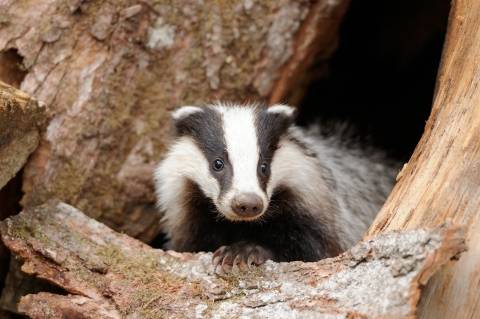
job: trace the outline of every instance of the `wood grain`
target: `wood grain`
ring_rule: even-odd
[[[367,234],[372,235],[394,230],[436,226],[448,220],[468,226],[467,239],[469,250],[458,262],[447,267],[433,278],[424,291],[419,317],[427,319],[444,318],[480,318],[480,138],[480,1],[472,0],[457,0],[452,3],[448,32],[438,79],[432,112],[426,124],[425,131],[413,155],[399,175],[397,184]]]

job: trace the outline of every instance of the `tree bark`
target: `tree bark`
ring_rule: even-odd
[[[0,298],[0,305],[1,309],[7,311],[11,314],[18,313],[18,305],[22,297],[28,294],[32,294],[42,292],[47,292],[60,294],[64,292],[63,290],[45,281],[40,280],[32,276],[27,275],[21,271],[21,261],[15,258],[11,258],[9,262],[10,264],[10,269],[6,278],[5,286],[2,291],[2,294]],[[2,316],[0,311],[0,318],[4,319],[9,317]],[[8,268],[8,261],[7,266]]]
[[[337,29],[347,6],[348,0],[299,1],[295,0],[180,1],[170,2],[124,0],[112,2],[99,1],[27,0],[15,1],[0,1],[0,51],[13,50],[21,56],[26,74],[20,88],[46,103],[51,121],[24,173],[24,206],[40,204],[53,197],[75,205],[91,216],[118,230],[148,242],[158,234],[160,216],[154,207],[153,185],[151,180],[152,170],[164,150],[170,130],[168,111],[182,104],[205,104],[216,100],[259,101],[284,101],[300,80],[315,54],[321,52],[326,58],[335,48]]]
[[[376,235],[384,232],[422,227],[433,227],[449,220],[467,226],[467,239],[469,250],[458,262],[445,268],[434,277],[425,289],[420,310],[420,318],[477,318],[480,313],[480,239],[480,68],[480,2],[472,0],[453,1],[446,43],[441,65],[432,112],[426,126],[425,131],[411,159],[399,175],[397,184],[368,232],[369,235]]]
[[[215,275],[211,260],[212,253],[186,254],[156,250],[128,236],[117,233],[66,204],[53,201],[39,207],[29,209],[0,223],[2,238],[7,247],[23,261],[22,271],[49,281],[66,290],[68,295],[45,293],[32,294],[22,298],[18,309],[32,318],[60,318],[82,316],[82,318],[174,318],[255,316],[263,318],[319,317],[320,313],[326,318],[414,318],[416,305],[420,295],[419,289],[440,266],[465,249],[462,229],[453,227],[441,227],[434,230],[419,230],[384,235],[364,241],[340,256],[313,263],[267,263],[260,267],[224,276]]]
[[[31,98],[24,93],[0,81],[0,183],[0,189],[6,185],[25,164],[29,155],[34,151],[38,144],[40,133],[46,119],[45,109],[44,105]],[[0,216],[4,216],[3,212],[0,211]]]

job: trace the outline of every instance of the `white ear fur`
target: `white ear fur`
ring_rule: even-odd
[[[171,113],[172,118],[176,121],[181,120],[192,114],[203,111],[201,107],[193,106],[182,106]]]
[[[289,117],[293,116],[295,112],[295,108],[292,107],[287,105],[280,104],[276,104],[269,107],[268,107],[267,111],[268,113],[277,114],[282,114],[288,117]]]

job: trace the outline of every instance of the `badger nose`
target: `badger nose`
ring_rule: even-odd
[[[259,214],[263,211],[263,203],[261,198],[257,195],[253,193],[242,193],[235,196],[232,201],[232,209],[238,216],[243,217],[253,217]]]

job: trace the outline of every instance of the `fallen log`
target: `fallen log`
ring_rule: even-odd
[[[427,319],[446,318],[471,319],[480,316],[480,211],[480,1],[466,0],[464,1],[453,1],[446,41],[439,73],[432,112],[426,124],[425,131],[411,158],[399,175],[397,184],[368,232],[371,236],[395,230],[402,230],[438,226],[447,220],[466,225],[469,250],[457,263],[450,265],[434,276],[423,293],[419,317]]]
[[[33,318],[61,318],[81,316],[87,318],[174,318],[255,316],[261,318],[290,318],[294,316],[336,318],[414,318],[421,287],[441,265],[465,250],[463,234],[460,228],[444,226],[433,230],[417,230],[383,235],[363,241],[342,255],[314,263],[270,263],[243,273],[238,272],[224,276],[215,275],[211,260],[211,253],[185,254],[156,250],[126,235],[117,233],[65,203],[51,201],[44,205],[24,210],[21,214],[11,217],[0,224],[2,238],[7,247],[23,261],[22,270],[28,274],[47,280],[66,290],[67,294],[40,293],[27,295],[21,299],[18,310]]]
[[[49,105],[50,122],[39,147],[25,168],[23,186],[24,193],[23,206],[42,204],[50,198],[58,198],[74,205],[90,216],[102,221],[111,227],[147,242],[156,237],[160,231],[159,213],[154,206],[152,171],[163,151],[170,133],[169,110],[184,104],[203,104],[218,100],[285,101],[289,93],[299,83],[317,52],[326,60],[335,49],[338,28],[349,0],[298,1],[294,0],[179,1],[171,2],[125,0],[113,3],[106,1],[74,1],[54,0],[40,3],[36,0],[0,1],[0,51],[16,52],[21,58],[25,74],[21,89]]]

